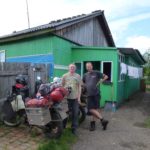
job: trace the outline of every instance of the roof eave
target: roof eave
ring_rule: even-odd
[[[137,61],[141,64],[139,65],[144,65],[146,62],[140,53],[137,49],[129,48],[118,48],[123,54],[134,57],[135,60],[136,58],[136,62]],[[128,50],[128,52],[125,51]]]
[[[52,28],[48,28],[48,29],[41,30],[30,32],[24,33],[17,35],[13,35],[8,37],[2,38],[0,39],[0,43],[12,42],[18,40],[24,39],[37,36],[42,35],[47,33],[51,33],[56,29]]]

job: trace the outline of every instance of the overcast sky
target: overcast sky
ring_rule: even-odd
[[[104,10],[104,13],[109,26],[113,36],[115,43],[117,47],[130,47],[139,49],[142,54],[150,47],[150,0],[92,0],[28,0],[29,13],[30,21],[30,27],[34,27],[40,25],[46,24],[53,20],[61,19],[66,17],[70,17],[75,15],[92,13],[92,11],[99,10]],[[12,33],[13,31],[17,31],[22,30],[28,28],[27,13],[26,4],[26,0],[0,0],[0,36]]]

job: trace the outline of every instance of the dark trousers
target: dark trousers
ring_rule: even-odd
[[[78,119],[79,105],[77,99],[68,99],[68,107],[70,114],[71,112],[72,126],[71,127],[75,129],[78,127]]]

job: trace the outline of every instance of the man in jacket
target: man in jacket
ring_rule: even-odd
[[[67,97],[69,111],[71,111],[72,117],[72,133],[76,135],[77,134],[76,132],[78,125],[78,117],[79,107],[81,92],[81,85],[82,81],[80,75],[76,73],[75,74],[76,68],[77,67],[73,64],[70,64],[69,67],[69,72],[63,75],[62,80],[62,84],[65,88],[69,88],[70,90],[70,92]]]

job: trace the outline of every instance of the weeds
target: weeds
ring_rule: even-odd
[[[76,137],[71,133],[69,129],[65,129],[63,135],[58,139],[53,139],[53,140],[51,139],[45,142],[41,143],[38,149],[39,150],[70,150],[71,145],[77,141],[77,137]]]
[[[145,126],[146,128],[150,128],[150,118],[149,118],[145,120]]]

